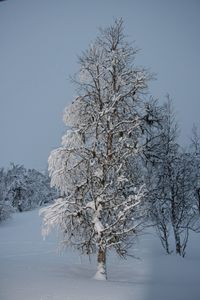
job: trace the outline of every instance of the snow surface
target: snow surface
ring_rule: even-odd
[[[136,259],[130,258],[126,261],[120,260],[113,254],[109,254],[107,267],[108,273],[108,281],[97,281],[92,278],[96,272],[96,263],[95,258],[91,257],[91,263],[86,257],[80,257],[77,253],[68,250],[61,256],[57,250],[57,237],[54,233],[44,241],[41,236],[41,219],[38,215],[38,210],[30,212],[18,213],[14,214],[12,219],[0,224],[0,300],[123,300],[200,300],[200,235],[193,235],[188,249],[186,258],[165,255],[156,236],[152,234],[143,235],[139,242],[135,245],[134,256],[140,256],[140,259]]]

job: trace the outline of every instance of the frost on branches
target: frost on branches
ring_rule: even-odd
[[[185,257],[190,231],[200,232],[199,212],[197,203],[199,176],[198,149],[198,138],[197,133],[193,132],[192,152],[182,148],[177,142],[178,136],[178,125],[176,121],[171,99],[167,95],[167,102],[161,107],[162,115],[160,125],[152,140],[153,144],[151,148],[154,149],[154,155],[147,162],[147,179],[146,181],[148,189],[148,200],[150,204],[150,212],[151,220],[156,227],[161,243],[167,254],[175,253],[183,257]],[[172,247],[172,240],[174,245]]]
[[[145,129],[149,126],[153,126],[154,118],[147,110],[151,105],[146,103],[147,83],[150,77],[145,70],[134,65],[134,59],[137,51],[125,41],[122,25],[122,20],[116,20],[114,25],[100,31],[100,35],[79,60],[80,64],[80,72],[74,79],[78,95],[71,105],[65,109],[64,121],[68,129],[62,140],[62,146],[51,153],[49,157],[49,171],[51,178],[51,185],[59,189],[62,196],[51,205],[41,210],[43,217],[43,234],[47,235],[53,226],[59,226],[63,234],[63,244],[71,246],[85,254],[97,253],[98,269],[95,278],[106,279],[106,252],[112,248],[122,257],[126,256],[134,238],[140,229],[142,203],[145,197],[145,188],[143,182],[141,170],[142,166],[141,157],[143,153]]]
[[[6,185],[5,176],[5,172],[3,168],[1,168],[0,171],[0,222],[6,220],[10,215],[13,211],[13,209],[10,203],[6,198]]]

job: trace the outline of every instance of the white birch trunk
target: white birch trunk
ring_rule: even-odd
[[[105,249],[101,249],[100,247],[98,254],[97,261],[98,262],[97,267],[97,271],[94,277],[94,279],[99,280],[107,280],[106,263],[106,253]]]

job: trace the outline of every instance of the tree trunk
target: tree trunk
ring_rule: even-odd
[[[177,233],[177,229],[174,228],[174,233],[176,248],[176,253],[180,255],[181,257],[182,253],[182,249],[181,245],[180,236],[178,232]]]
[[[163,240],[165,251],[166,249],[167,254],[171,254],[170,249],[169,251],[169,246],[168,237],[167,230],[165,227],[163,234],[164,235],[163,238],[164,242]]]
[[[98,251],[97,262],[98,263],[97,267],[97,271],[94,277],[95,279],[100,280],[107,280],[106,265],[106,250],[100,247]]]
[[[180,255],[182,255],[181,250],[181,242],[180,237],[179,230],[177,226],[177,222],[176,207],[174,198],[176,197],[172,196],[173,201],[172,202],[172,224],[174,235],[175,242],[176,248],[176,253]],[[172,194],[174,194],[173,192]]]
[[[169,251],[169,247],[168,240],[165,240],[165,247],[167,254],[171,254],[170,249]]]
[[[199,188],[196,190],[197,196],[198,209],[199,215],[200,213],[200,188]]]

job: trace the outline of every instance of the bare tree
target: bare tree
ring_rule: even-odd
[[[158,126],[153,128],[149,134],[151,136],[151,140],[148,136],[149,143],[147,143],[147,153],[150,152],[150,155],[146,155],[146,166],[147,170],[146,179],[146,184],[148,188],[148,196],[149,210],[150,218],[155,226],[162,245],[167,253],[169,254],[172,252],[170,248],[169,240],[171,224],[170,219],[169,197],[170,191],[170,181],[169,179],[170,175],[169,173],[172,167],[172,163],[176,154],[178,150],[178,146],[176,142],[177,130],[177,125],[173,123],[175,120],[172,111],[171,101],[168,96],[167,102],[162,106],[159,113],[160,115]]]
[[[141,172],[141,158],[144,148],[146,127],[154,125],[154,116],[149,111],[151,101],[147,104],[147,94],[148,82],[151,77],[145,69],[135,66],[134,62],[137,51],[127,42],[123,33],[123,23],[121,19],[115,21],[113,25],[105,29],[100,29],[100,34],[92,45],[79,57],[80,71],[73,79],[77,89],[78,97],[65,109],[64,120],[68,129],[62,140],[62,146],[52,152],[49,158],[49,170],[51,178],[51,184],[59,189],[62,195],[55,203],[41,211],[43,218],[43,235],[48,234],[52,227],[58,225],[63,233],[63,244],[71,246],[85,254],[97,253],[98,270],[95,278],[106,279],[106,254],[109,249],[115,249],[119,256],[124,257],[128,254],[128,249],[131,245],[140,228],[141,204],[145,197],[144,181]]]
[[[194,193],[194,200],[195,198],[194,204],[196,208],[200,215],[200,136],[196,125],[194,123],[192,130],[191,143],[190,148],[192,157],[193,157],[192,163],[194,172],[195,173],[193,179],[194,179],[193,183]]]
[[[178,133],[178,129],[173,110],[171,101],[168,96],[168,100],[163,107],[163,116],[161,119],[160,127],[157,127],[156,134],[154,134],[153,145],[154,155],[148,162],[148,174],[147,178],[149,183],[150,189],[149,193],[150,197],[150,214],[156,226],[159,237],[164,248],[169,255],[172,252],[169,241],[170,233],[171,230],[175,243],[175,252],[184,257],[190,230],[198,231],[197,218],[194,207],[194,186],[195,178],[194,157],[190,153],[182,150],[177,141]]]

